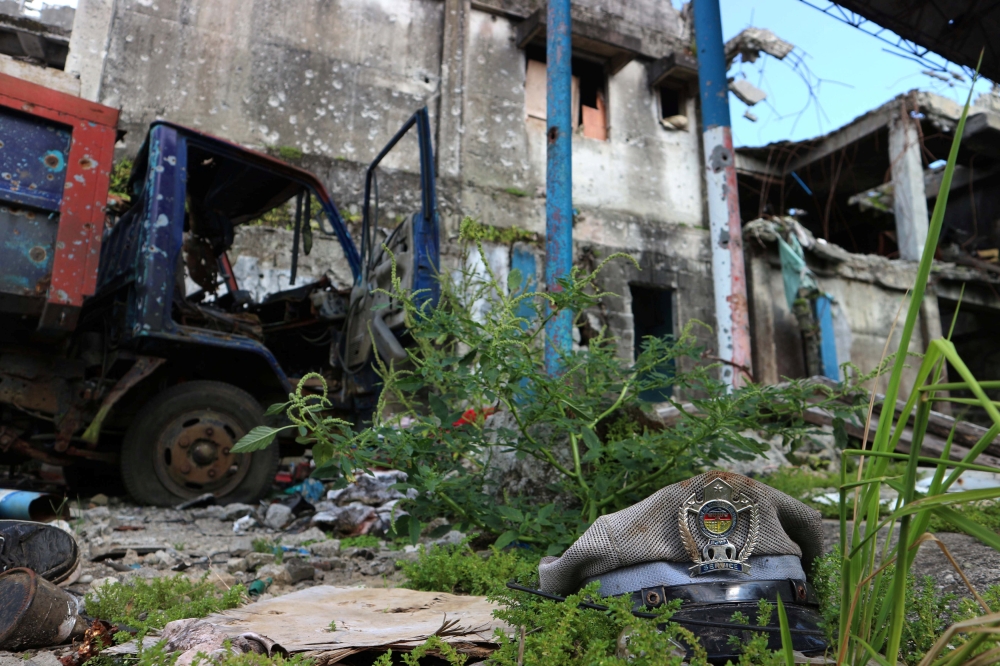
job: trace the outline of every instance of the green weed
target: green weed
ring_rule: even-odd
[[[497,592],[513,579],[530,585],[537,581],[537,567],[540,557],[517,549],[503,551],[493,547],[485,556],[472,552],[467,539],[460,545],[421,547],[417,561],[400,561],[406,580],[403,586],[411,589],[465,594],[484,595]]]
[[[465,217],[460,224],[460,237],[464,240],[508,244],[520,241],[527,242],[539,242],[538,234],[518,227],[498,227],[481,223],[470,217]],[[514,196],[527,196],[526,192]],[[507,190],[508,193],[514,194],[511,190]]]
[[[377,537],[370,535],[361,535],[353,537],[348,537],[340,539],[341,545],[341,549],[352,548],[360,548],[377,549],[381,547],[382,543]],[[334,535],[329,538],[337,538]]]
[[[178,619],[203,617],[215,612],[236,607],[243,603],[246,591],[242,585],[236,585],[221,593],[208,579],[207,574],[199,582],[178,574],[172,577],[156,578],[148,580],[135,579],[126,583],[108,583],[86,594],[85,602],[88,615],[137,629],[143,634],[152,629],[162,629],[166,623]]]

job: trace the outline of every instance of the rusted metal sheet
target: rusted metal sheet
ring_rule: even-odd
[[[122,396],[140,381],[164,363],[165,359],[156,357],[140,356],[129,370],[119,380],[104,398],[100,408],[81,438],[90,445],[97,444],[103,422],[112,408]]]
[[[9,202],[8,210],[23,206],[47,213],[49,217],[35,211],[37,224],[22,224],[18,234],[7,233],[17,239],[16,246],[5,251],[12,256],[20,254],[34,267],[7,268],[6,253],[1,256],[5,265],[4,273],[24,270],[18,287],[23,290],[21,295],[37,297],[42,303],[39,328],[69,330],[73,328],[85,297],[94,294],[118,115],[116,110],[0,73],[0,175],[4,182],[0,187],[0,201]]]

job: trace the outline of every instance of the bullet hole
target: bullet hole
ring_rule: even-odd
[[[55,169],[61,164],[57,156],[49,154],[51,155],[45,155],[44,162],[47,167]]]
[[[554,144],[558,137],[559,132],[557,127],[554,126],[549,128],[548,133],[548,144]]]
[[[79,164],[82,169],[87,170],[94,168],[95,163],[90,157],[85,157],[80,160]]]
[[[35,246],[30,249],[29,253],[29,257],[33,262],[37,263],[41,263],[46,260],[47,255],[46,251],[43,247],[39,246]]]

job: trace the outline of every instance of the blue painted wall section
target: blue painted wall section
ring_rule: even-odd
[[[519,246],[515,246],[511,255],[510,269],[519,271],[522,276],[521,284],[510,296],[514,296],[535,290],[537,285],[536,266],[536,259],[533,253]],[[526,299],[518,304],[517,315],[525,320],[521,325],[522,329],[527,329],[536,313],[530,300]]]
[[[573,256],[572,235],[572,183],[571,62],[572,58],[570,0],[549,0],[547,12],[547,133],[546,216],[546,256],[545,277],[547,290],[551,292],[562,290],[557,280],[570,274]],[[566,311],[551,319],[546,326],[545,364],[549,375],[559,374],[563,366],[562,356],[570,352],[572,345],[572,313]]]
[[[820,330],[820,358],[823,375],[834,380],[840,381],[832,308],[832,301],[829,295],[822,294],[814,300],[814,309]]]

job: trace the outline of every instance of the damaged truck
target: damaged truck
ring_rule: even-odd
[[[170,122],[153,122],[127,182],[130,206],[108,209],[109,178],[117,135],[117,110],[0,74],[0,464],[14,464],[31,458],[63,467],[69,481],[90,482],[118,469],[126,489],[138,502],[168,506],[209,492],[222,502],[254,502],[270,488],[279,462],[279,445],[245,455],[231,452],[240,437],[265,419],[261,405],[283,401],[304,374],[317,371],[327,380],[335,409],[360,422],[370,415],[380,389],[372,358],[404,359],[406,337],[403,313],[377,288],[388,287],[394,261],[397,278],[432,304],[437,297],[439,238],[430,129],[426,108],[415,112],[367,169],[359,250],[334,202],[316,175],[272,157]],[[273,293],[257,301],[238,283],[228,253],[240,228],[278,209],[294,212],[291,285],[301,253],[310,253],[314,228],[339,240],[354,282],[339,290],[328,277]],[[419,207],[390,230],[379,227],[376,170],[383,157],[412,129],[419,146]]]

